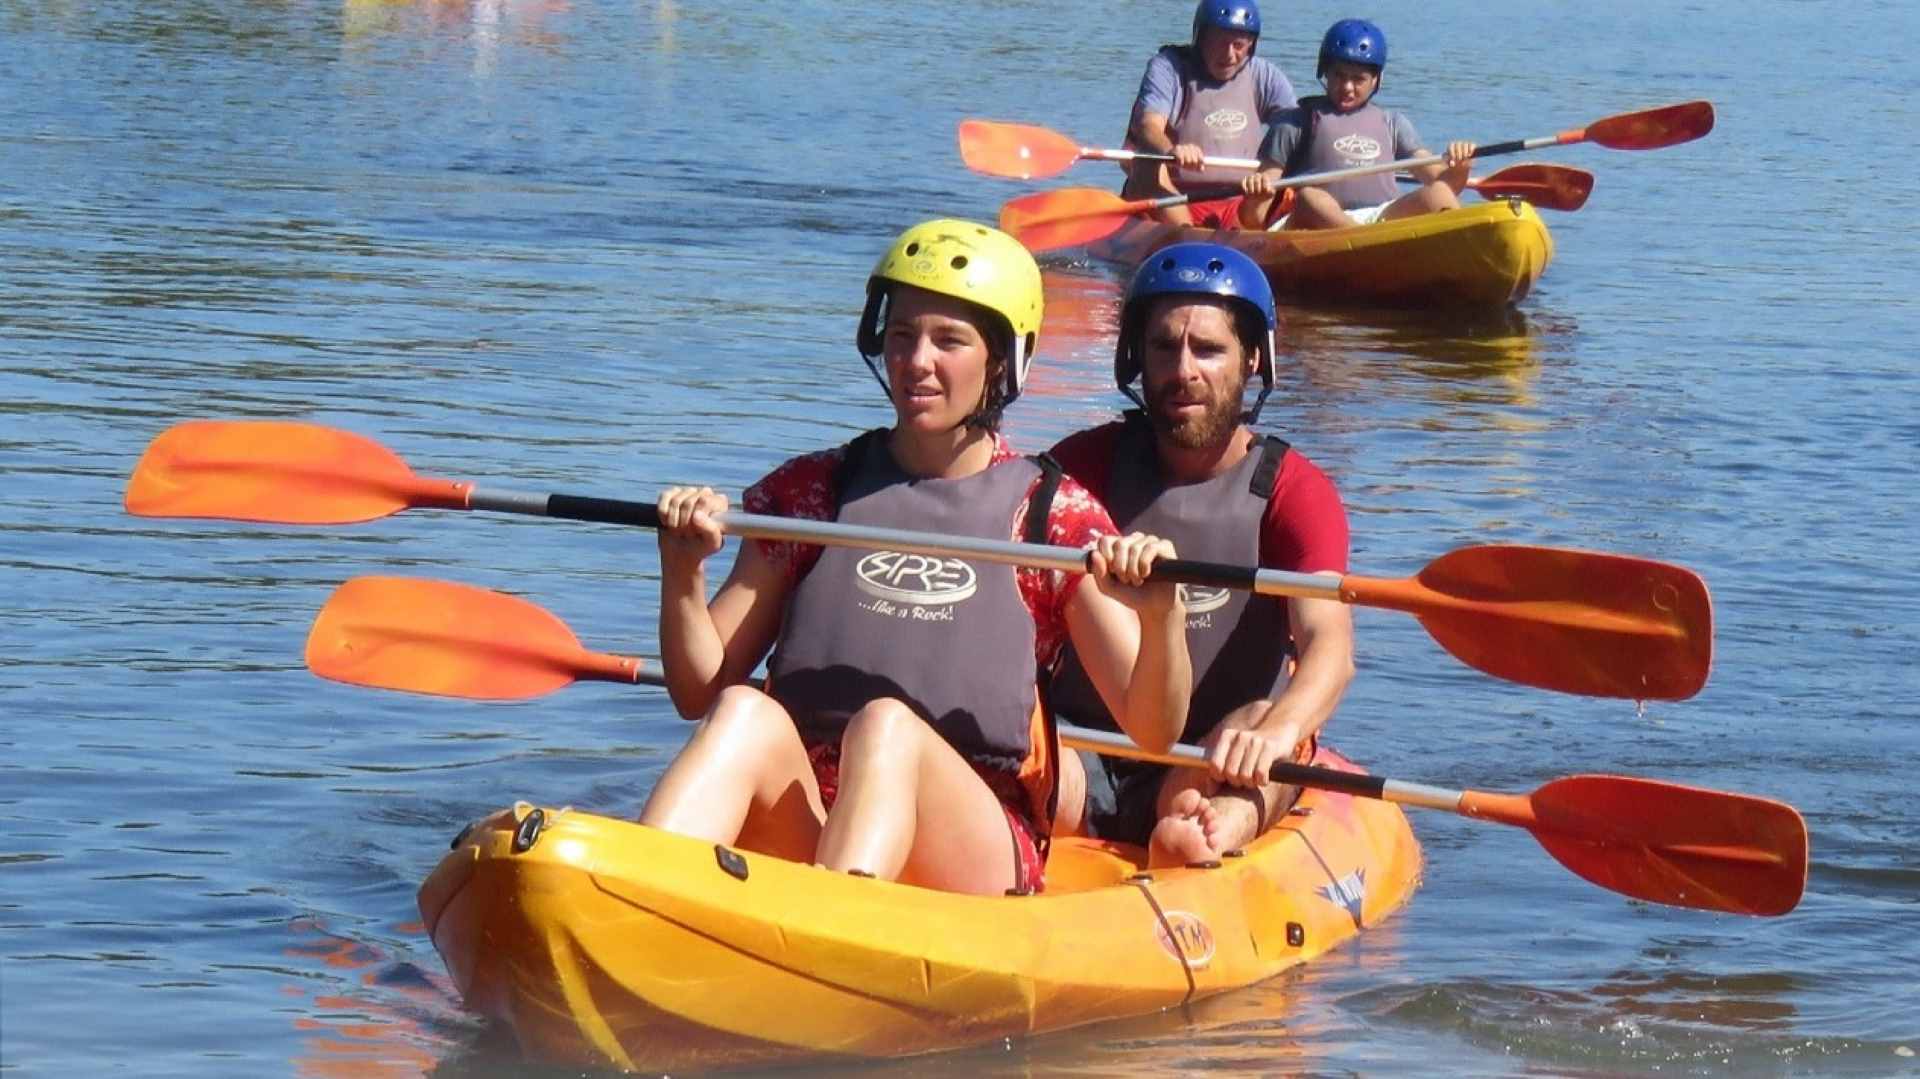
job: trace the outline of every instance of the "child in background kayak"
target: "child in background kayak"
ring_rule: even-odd
[[[664,670],[678,711],[701,725],[658,783],[640,818],[643,824],[842,870],[949,890],[993,895],[1039,889],[1058,773],[1057,744],[1038,703],[1036,676],[1071,638],[1124,731],[1143,746],[1163,751],[1181,734],[1191,687],[1182,606],[1173,586],[1144,584],[1155,559],[1173,556],[1172,544],[1147,534],[1118,535],[1104,509],[1049,461],[1020,456],[997,432],[1002,409],[1020,394],[1043,313],[1040,273],[1027,249],[997,229],[945,219],[908,229],[878,262],[856,340],[894,407],[896,423],[840,447],[791,459],[744,492],[751,512],[1093,548],[1092,572],[1073,575],[946,558],[756,541],[742,544],[731,572],[709,603],[701,565],[723,544],[717,518],[729,502],[710,488],[675,488],[660,495],[662,580],[660,635]],[[765,689],[742,684],[772,647]]]
[[[1409,168],[1421,186],[1402,196],[1392,173],[1381,173],[1295,189],[1290,209],[1277,196],[1279,179],[1427,155],[1408,117],[1373,104],[1387,58],[1387,41],[1381,28],[1364,19],[1345,19],[1335,23],[1323,37],[1316,72],[1328,93],[1302,99],[1298,106],[1280,115],[1270,126],[1258,157],[1267,167],[1243,179],[1238,217],[1241,228],[1325,229],[1395,219],[1455,208],[1469,175],[1474,143],[1462,140],[1449,143],[1444,163]]]

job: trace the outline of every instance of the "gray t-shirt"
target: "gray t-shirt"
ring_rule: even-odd
[[[1291,158],[1304,130],[1306,106],[1297,105],[1283,111],[1280,115],[1268,121],[1269,127],[1259,155],[1262,161],[1277,165],[1285,163]],[[1391,134],[1394,160],[1415,156],[1422,148],[1421,140],[1410,120],[1403,113],[1383,108]]]
[[[1162,48],[1149,62],[1140,86],[1133,112],[1135,120],[1147,113],[1155,113],[1172,119],[1180,116],[1185,79],[1191,72],[1182,70],[1182,63],[1191,63],[1188,49]],[[1270,125],[1276,116],[1297,106],[1298,99],[1290,82],[1277,66],[1257,56],[1247,61],[1254,78],[1259,105],[1259,121]],[[1174,57],[1183,57],[1178,63]]]

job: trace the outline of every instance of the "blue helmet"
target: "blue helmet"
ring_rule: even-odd
[[[1261,29],[1261,19],[1258,7],[1254,0],[1201,0],[1195,11],[1192,30],[1192,44],[1197,47],[1203,27],[1212,27],[1216,29],[1249,33],[1257,39]]]
[[[1184,294],[1221,298],[1229,302],[1242,341],[1257,352],[1256,372],[1264,385],[1259,397],[1245,418],[1249,422],[1256,418],[1274,382],[1277,319],[1272,290],[1263,270],[1244,253],[1218,243],[1188,242],[1171,245],[1152,254],[1135,272],[1124,299],[1115,357],[1115,380],[1120,389],[1137,404],[1146,407],[1132,385],[1141,375],[1142,365],[1138,347],[1150,301],[1162,296]]]
[[[1372,22],[1364,19],[1351,18],[1338,21],[1327,32],[1320,47],[1316,77],[1324,79],[1328,65],[1336,61],[1345,61],[1374,68],[1383,71],[1387,61],[1387,42],[1383,31]]]

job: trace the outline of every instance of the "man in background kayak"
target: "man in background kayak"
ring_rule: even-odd
[[[1136,272],[1124,300],[1115,363],[1115,382],[1137,406],[1119,421],[1069,436],[1051,451],[1063,469],[1104,501],[1119,528],[1147,530],[1172,540],[1184,557],[1301,572],[1345,574],[1348,555],[1348,521],[1337,492],[1323,472],[1285,442],[1250,429],[1273,382],[1276,319],[1270,287],[1259,267],[1242,253],[1214,243],[1185,243],[1157,251]],[[1273,762],[1311,757],[1315,734],[1331,716],[1353,674],[1352,622],[1347,606],[1335,600],[1258,596],[1239,590],[1184,587],[1194,692],[1181,741],[1205,747],[1211,770],[1173,769],[1086,754],[1064,755],[1057,823],[1060,831],[1147,845],[1153,864],[1179,864],[1211,858],[1245,844],[1285,812],[1299,792],[1265,779]],[[1059,716],[1089,727],[1114,729],[1071,651],[1051,682],[1050,700]],[[1250,409],[1242,394],[1253,375],[1263,384]]]
[[[1241,228],[1325,229],[1407,217],[1459,207],[1459,194],[1468,180],[1474,144],[1468,140],[1449,143],[1444,164],[1429,164],[1409,169],[1421,186],[1403,195],[1392,173],[1384,172],[1295,189],[1291,207],[1277,216],[1276,184],[1281,178],[1339,170],[1428,154],[1410,120],[1403,114],[1373,104],[1387,59],[1387,39],[1379,27],[1366,19],[1344,19],[1335,23],[1322,38],[1316,73],[1327,93],[1308,97],[1273,120],[1259,153],[1264,168],[1244,178],[1237,214]]]
[[[1261,28],[1260,12],[1254,0],[1201,0],[1195,12],[1189,44],[1163,46],[1148,63],[1131,115],[1126,145],[1137,151],[1175,156],[1178,168],[1154,162],[1131,162],[1123,195],[1129,199],[1158,198],[1210,186],[1221,187],[1225,195],[1247,175],[1243,170],[1204,169],[1202,156],[1255,158],[1267,124],[1298,103],[1291,83],[1274,64],[1255,56]],[[1220,202],[1198,202],[1159,210],[1160,219],[1176,224],[1231,225],[1231,206]]]

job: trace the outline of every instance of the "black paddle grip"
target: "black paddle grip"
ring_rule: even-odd
[[[547,515],[559,518],[657,529],[660,525],[657,508],[655,504],[554,493],[547,498]]]
[[[1207,561],[1176,558],[1156,561],[1149,576],[1150,580],[1231,588],[1252,588],[1256,582],[1258,569],[1253,567]]]
[[[1383,796],[1386,780],[1382,777],[1284,761],[1272,764],[1268,776],[1274,782],[1332,790],[1372,799],[1379,799]]]

